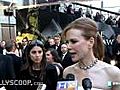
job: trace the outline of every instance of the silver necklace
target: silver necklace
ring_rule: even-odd
[[[84,67],[80,66],[80,65],[79,63],[79,68],[85,70],[87,70],[93,67],[94,65],[95,67],[95,65],[98,61],[98,59],[96,59],[93,63],[89,65]]]

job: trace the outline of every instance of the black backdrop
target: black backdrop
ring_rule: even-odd
[[[33,10],[33,13],[38,12],[38,31],[42,32],[46,27],[47,29],[47,25],[48,27],[51,22],[53,18],[58,25],[59,23],[59,25],[63,30],[67,24],[68,26],[68,23],[72,22],[73,20],[77,18],[76,16],[75,18],[75,15],[63,13],[57,11],[53,11],[51,8],[51,6],[48,6],[44,8],[40,8]],[[26,28],[26,25],[24,25],[28,22],[27,18],[28,20],[27,15],[29,14],[28,9],[22,9],[17,11],[16,21],[17,23],[15,24],[17,24],[16,28],[17,26],[17,31],[23,31],[24,33],[24,29]],[[117,34],[119,33],[120,35],[120,28],[114,27],[112,28],[116,35]]]

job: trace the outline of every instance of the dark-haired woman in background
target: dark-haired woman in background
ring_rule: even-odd
[[[51,64],[47,64],[45,52],[44,48],[44,44],[41,41],[37,40],[33,40],[35,41],[31,41],[31,43],[27,46],[27,50],[25,52],[25,56],[26,62],[24,66],[23,66],[21,71],[18,77],[18,79],[23,80],[30,80],[31,82],[31,84],[29,85],[24,85],[20,86],[19,84],[18,89],[19,90],[36,90],[38,87],[39,82],[41,85],[41,83],[46,84],[47,88],[46,90],[56,90],[56,86],[58,78],[57,76],[57,72],[55,66],[54,66]],[[36,83],[38,84],[35,84]]]
[[[58,54],[58,53],[55,49],[51,48],[49,48],[46,52],[46,54],[47,62],[54,65],[56,67],[57,73],[59,77],[59,80],[63,79],[62,78],[63,72],[63,68],[61,64],[59,63],[61,63],[61,59]]]

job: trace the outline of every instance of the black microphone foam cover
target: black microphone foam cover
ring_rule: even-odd
[[[84,89],[85,90],[91,90],[92,86],[92,83],[90,79],[88,78],[84,78],[82,81],[82,85]]]
[[[74,75],[70,73],[71,74],[67,74],[66,76],[66,80],[70,81],[74,81],[75,80],[75,76]]]

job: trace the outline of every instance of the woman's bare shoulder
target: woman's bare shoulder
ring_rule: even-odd
[[[116,81],[120,81],[120,69],[118,67],[105,63],[103,64],[105,65],[104,68],[102,68],[108,75],[112,80]]]
[[[103,63],[104,67],[102,68],[110,74],[120,74],[120,69],[117,67],[110,64],[105,63],[104,61]]]
[[[67,74],[74,74],[75,69],[77,64],[73,64],[73,65],[66,67],[63,72],[63,77],[66,77]]]
[[[109,68],[105,68],[106,71],[110,76],[118,78],[116,77],[120,77],[120,69],[118,67],[114,66],[111,65]]]
[[[113,73],[113,72],[116,73],[120,73],[120,69],[117,67],[110,64],[106,63],[102,61],[99,61],[99,65],[98,63],[99,67],[98,65],[99,69],[104,69],[106,71]]]
[[[72,65],[65,68],[64,71],[64,72],[67,71],[72,71],[70,70],[74,71],[76,68],[77,66],[78,68],[78,63],[76,63]]]

